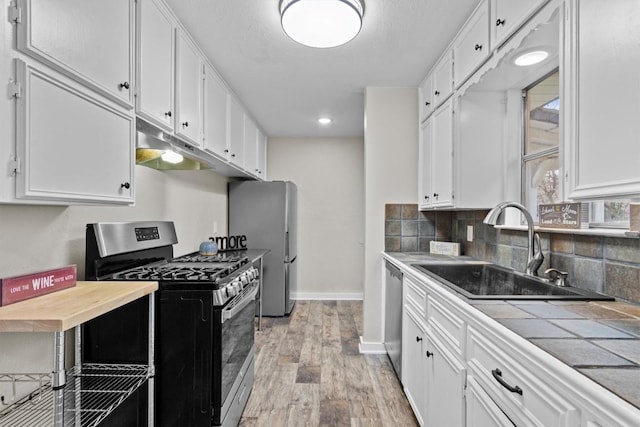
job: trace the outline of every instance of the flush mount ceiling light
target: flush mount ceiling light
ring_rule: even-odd
[[[317,48],[328,48],[342,45],[353,39],[360,32],[364,10],[363,0],[281,0],[280,5],[281,23],[286,34],[295,41],[304,45]]]
[[[326,125],[330,124],[333,120],[331,118],[327,117],[321,117],[317,119],[317,122],[322,125]]]
[[[542,50],[533,50],[535,51],[530,51],[522,54],[516,57],[514,64],[518,66],[527,66],[534,65],[543,61],[549,56],[549,52]]]
[[[162,160],[167,162],[169,163],[176,164],[181,162],[185,159],[182,155],[177,153],[173,151],[168,150],[163,152],[161,156]]]

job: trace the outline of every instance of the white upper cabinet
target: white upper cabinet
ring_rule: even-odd
[[[253,175],[258,175],[258,129],[252,119],[245,114],[244,123],[244,167],[247,172]]]
[[[568,195],[570,199],[593,199],[607,197],[640,197],[640,95],[638,80],[640,72],[640,2],[620,0],[607,1],[583,0],[572,2],[571,17],[574,23],[576,38],[570,46],[576,50],[575,63],[569,63],[572,91],[576,98],[569,100],[575,109],[573,116],[575,121],[568,137],[570,141],[569,155],[572,160],[569,170],[571,190]]]
[[[489,29],[488,25],[489,13],[488,1],[484,0],[478,7],[471,16],[454,42],[453,46],[454,64],[454,77],[455,87],[459,87],[486,59],[490,55],[489,36]]]
[[[219,79],[214,69],[208,65],[205,65],[204,84],[204,114],[203,145],[204,149],[225,159],[227,156],[227,122],[228,96],[226,88]]]
[[[17,78],[22,88],[17,97],[17,159],[15,169],[17,198],[65,204],[72,203],[133,203],[133,182],[135,121],[132,114],[79,86],[68,79],[41,66],[17,61]]]
[[[445,54],[441,58],[434,68],[431,75],[432,81],[433,103],[434,103],[433,107],[437,107],[443,103],[453,92],[453,62],[451,50],[447,50]]]
[[[421,127],[419,148],[419,180],[418,184],[419,189],[418,202],[420,209],[426,209],[431,207],[432,198],[431,195],[431,161],[432,157],[431,153],[432,129],[432,119],[428,119]]]
[[[258,140],[258,170],[257,175],[259,179],[263,180],[267,180],[267,166],[266,162],[267,156],[267,136],[263,134],[263,133],[259,131]]]
[[[228,137],[229,143],[228,154],[230,163],[238,167],[243,168],[244,166],[244,114],[242,107],[234,97],[229,97],[229,116]]]
[[[197,146],[201,145],[202,135],[202,112],[203,62],[196,47],[186,35],[180,30],[176,30],[176,102],[175,133],[186,141]]]
[[[538,10],[542,6],[549,0],[491,0],[491,43],[492,49],[500,47],[520,26]]]
[[[174,100],[174,38],[175,26],[171,17],[162,2],[155,0],[137,0],[138,9],[137,46],[138,50],[137,63],[137,86],[136,111],[138,115],[166,131],[173,132],[174,114],[173,110]]]
[[[434,207],[446,207],[453,206],[453,108],[452,99],[449,99],[445,104],[434,113],[432,117],[433,123],[431,147],[431,205]]]
[[[129,108],[133,108],[134,90],[133,80],[134,36],[134,0],[89,1],[85,0],[18,0],[20,21],[18,27],[18,49],[50,66],[118,103]]]
[[[426,77],[420,85],[419,91],[419,95],[420,103],[419,107],[420,117],[420,122],[422,122],[432,113],[434,108],[433,97],[433,80],[431,76]]]

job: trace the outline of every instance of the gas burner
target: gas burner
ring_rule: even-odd
[[[238,255],[237,253],[229,252],[231,253],[220,252],[214,255],[201,255],[197,252],[189,254],[178,257],[172,260],[172,262],[177,263],[185,262],[194,263],[239,263],[239,265],[244,265],[249,261],[247,256]]]
[[[180,281],[217,283],[231,272],[230,267],[223,267],[200,264],[194,265],[166,264],[161,266],[149,267],[139,267],[114,274],[112,280],[150,280],[168,282],[175,282]]]

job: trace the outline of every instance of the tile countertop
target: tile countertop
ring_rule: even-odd
[[[448,290],[488,316],[606,388],[640,409],[640,306],[620,301],[548,301],[506,300],[470,300],[443,285],[444,289]],[[414,252],[385,252],[386,255],[407,266],[414,263],[445,262],[454,262],[485,263],[466,256],[454,257]]]

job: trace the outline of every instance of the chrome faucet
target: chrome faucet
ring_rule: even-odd
[[[483,223],[494,226],[498,224],[499,218],[504,209],[509,207],[513,207],[521,211],[527,221],[528,231],[528,251],[527,264],[525,270],[525,274],[534,276],[538,276],[538,270],[543,262],[544,258],[541,249],[539,235],[534,232],[534,222],[532,217],[528,210],[521,204],[514,202],[502,202],[489,211],[483,221]]]

